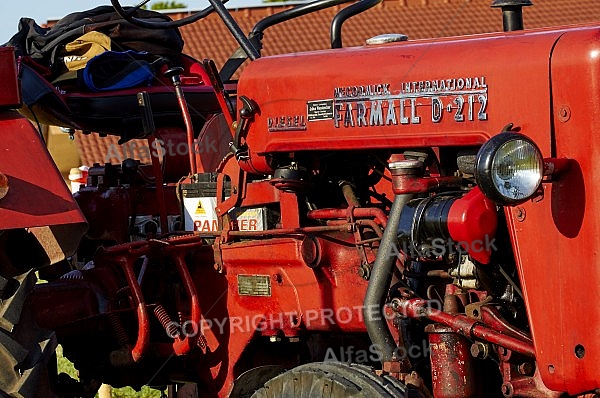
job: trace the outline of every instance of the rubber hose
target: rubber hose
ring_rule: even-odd
[[[387,324],[386,318],[383,314],[383,307],[385,298],[391,282],[392,275],[392,271],[396,258],[392,253],[397,253],[399,250],[392,250],[397,241],[397,234],[400,217],[401,212],[404,206],[413,196],[412,194],[396,195],[396,196],[389,214],[388,219],[387,226],[384,232],[373,267],[364,301],[363,314],[366,327],[370,338],[374,346],[381,351],[382,358],[382,362],[390,361],[397,347]]]

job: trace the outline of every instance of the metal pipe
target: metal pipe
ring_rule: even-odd
[[[180,85],[175,85],[176,94],[179,106],[182,111],[184,122],[186,129],[186,135],[188,148],[188,152],[190,167],[190,175],[196,175],[197,171],[196,161],[194,147],[194,132],[191,118],[187,104],[184,97],[183,91]]]
[[[290,9],[268,16],[256,23],[251,33],[251,36],[255,36],[260,35],[262,39],[263,32],[268,28],[272,26],[289,20],[301,16],[337,5],[352,1],[353,0],[318,0],[298,5]]]
[[[345,8],[336,14],[331,23],[330,33],[331,37],[331,48],[342,48],[342,35],[341,35],[343,23],[348,19],[356,15],[373,7],[382,2],[382,0],[361,0]]]
[[[123,256],[117,259],[117,261],[124,273],[130,290],[132,298],[136,307],[138,326],[138,336],[134,347],[130,351],[131,359],[135,362],[139,362],[147,350],[150,338],[150,325],[148,316],[145,305],[143,294],[135,276],[134,272],[132,268],[135,257]]]
[[[522,11],[522,7],[527,6],[531,6],[532,2],[529,0],[494,0],[491,6],[493,8],[501,8],[503,17],[503,30],[506,32],[515,31],[524,29]]]
[[[235,21],[229,12],[220,0],[208,0],[214,9],[214,10],[219,16],[234,38],[247,55],[249,59],[253,61],[260,58],[260,54],[251,42],[245,35],[239,26]]]
[[[358,199],[351,183],[347,181],[340,181],[340,185],[345,199],[349,207],[350,206],[357,207],[361,207],[360,201]]]
[[[404,317],[417,318],[424,317],[451,328],[458,333],[466,337],[483,340],[522,354],[531,357],[535,357],[535,350],[532,343],[510,335],[506,334],[483,325],[478,321],[461,314],[450,314],[431,307],[429,301],[421,299],[410,299],[400,302],[396,307],[396,311],[401,313]]]
[[[358,219],[363,218],[374,218],[376,222],[384,228],[386,227],[387,219],[382,209],[369,207],[369,208],[355,208],[338,209],[336,208],[319,209],[310,211],[307,213],[308,218],[316,220],[319,219],[348,219],[350,216]],[[351,209],[351,213],[347,210]]]
[[[227,231],[228,235],[236,237],[249,237],[253,238],[260,237],[289,235],[303,235],[312,233],[329,232],[337,231],[344,232],[348,230],[348,223],[343,225],[335,226],[324,226],[304,227],[298,228],[276,229],[261,231]]]
[[[366,327],[370,338],[373,344],[381,350],[382,358],[382,362],[384,362],[392,360],[393,354],[397,347],[386,321],[382,313],[385,299],[391,280],[392,274],[392,268],[396,260],[395,256],[391,256],[393,245],[396,245],[398,226],[402,209],[407,202],[412,199],[413,195],[408,194],[396,196],[389,214],[386,228],[383,235],[373,267],[364,301],[363,314]],[[373,311],[376,307],[377,311]]]

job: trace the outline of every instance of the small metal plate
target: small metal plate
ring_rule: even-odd
[[[269,275],[237,275],[238,285],[238,291],[239,295],[247,296],[270,297],[271,295],[271,283]]]

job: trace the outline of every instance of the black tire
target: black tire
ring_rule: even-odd
[[[37,398],[50,398],[55,396],[50,390],[47,362],[53,357],[57,343],[55,333],[41,329],[34,323],[32,313],[26,307],[26,299],[36,282],[36,277],[34,271],[29,271],[21,275],[7,279],[0,276],[0,391],[0,397]]]
[[[386,398],[392,398],[405,397],[407,392],[406,387],[396,379],[389,377],[381,377],[376,375],[371,368],[361,365],[332,362],[312,363],[299,366],[271,379],[253,394],[251,398],[339,398],[354,397],[375,398],[379,397]]]

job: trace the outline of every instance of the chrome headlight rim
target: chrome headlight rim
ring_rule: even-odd
[[[504,206],[516,205],[524,202],[532,198],[538,191],[542,181],[543,175],[543,157],[538,147],[532,139],[520,133],[510,132],[504,132],[493,137],[483,144],[476,156],[475,171],[475,178],[478,185],[484,195],[499,205]],[[509,142],[518,140],[523,141],[532,146],[537,154],[539,174],[535,188],[527,195],[520,198],[513,198],[503,195],[495,185],[492,170],[493,163],[496,155],[501,148]]]

